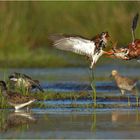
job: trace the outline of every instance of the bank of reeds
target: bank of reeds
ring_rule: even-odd
[[[85,2],[87,1],[76,2],[72,1],[66,2],[67,1],[56,2],[46,1],[42,2],[32,1],[22,1],[24,2],[16,1],[6,2],[2,1],[0,4],[0,66],[7,67],[42,67],[65,66],[70,66],[77,65],[71,60],[75,60],[76,56],[69,53],[68,52],[69,56],[64,55],[64,53],[61,53],[52,48],[50,43],[47,38],[49,34],[56,33],[76,34],[91,38],[98,33],[104,31],[109,31],[114,41],[118,41],[119,45],[124,45],[131,41],[131,36],[130,27],[132,18],[139,10],[140,2],[131,2],[104,1],[100,2],[94,1]],[[136,37],[139,38],[140,31],[140,27],[139,23],[136,32]],[[81,60],[78,65],[84,65]]]

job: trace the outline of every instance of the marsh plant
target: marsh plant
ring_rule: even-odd
[[[2,94],[1,89],[0,92],[0,108],[4,108],[3,109],[7,107],[7,103],[6,100]]]

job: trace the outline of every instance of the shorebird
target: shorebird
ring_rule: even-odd
[[[24,96],[19,93],[11,91],[8,91],[6,83],[4,81],[0,81],[0,87],[2,95],[3,95],[10,105],[14,107],[16,112],[17,111],[19,110],[19,109],[24,107],[30,104],[36,100],[36,99],[32,97],[25,95],[27,96]]]
[[[52,35],[48,38],[53,41],[53,46],[54,46],[59,49],[62,50],[66,51],[70,51],[81,55],[87,56],[91,62],[90,68],[92,69],[95,65],[99,58],[104,54],[110,55],[108,53],[108,52],[102,50],[107,47],[107,43],[110,37],[108,33],[109,32],[102,32],[102,33],[97,35],[93,38],[90,40],[81,36],[73,35],[62,35],[58,34],[56,35]]]
[[[42,92],[44,92],[44,91],[41,86],[38,80],[34,80],[30,77],[27,75],[15,72],[9,76],[9,80],[11,85],[14,85],[14,87],[23,88],[24,88],[29,91],[30,90],[37,88],[38,89]]]
[[[112,57],[121,58],[119,59],[128,60],[134,59],[139,60],[140,58],[140,39],[135,39],[135,29],[136,29],[139,16],[138,12],[134,17],[132,21],[131,31],[132,33],[132,42],[128,44],[125,48],[118,48],[118,49],[115,47],[114,46],[111,52],[110,50],[110,55],[112,51]]]
[[[114,77],[116,83],[121,92],[122,95],[124,95],[126,91],[129,91],[133,93],[133,95],[136,95],[136,87],[138,80],[134,80],[133,78],[133,80],[127,77],[121,76],[117,70],[112,70],[111,76]]]

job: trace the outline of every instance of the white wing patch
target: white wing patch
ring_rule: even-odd
[[[59,39],[55,41],[54,42],[54,46],[59,49],[61,50],[70,51],[81,55],[85,55],[90,57],[94,54],[95,48],[96,47],[94,42],[89,40],[84,39],[79,37],[66,37]]]
[[[10,78],[11,81],[15,81],[16,83],[17,79],[18,78]]]
[[[96,63],[98,60],[102,55],[104,53],[102,49],[98,51],[95,54],[96,46],[94,42],[87,39],[85,39],[81,37],[77,36],[73,37],[69,37],[61,35],[54,35],[49,38],[55,43],[53,45],[57,48],[61,50],[68,51],[70,51],[81,55],[85,55],[89,57],[91,61],[91,65],[90,68],[94,68],[93,67]]]
[[[94,65],[98,60],[103,54],[103,51],[101,50],[98,54],[98,51],[93,57],[93,59]]]

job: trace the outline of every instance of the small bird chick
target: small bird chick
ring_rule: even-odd
[[[112,70],[111,76],[114,77],[116,83],[121,92],[122,95],[124,95],[126,91],[128,91],[132,92],[133,95],[136,95],[136,87],[138,80],[134,79],[129,79],[131,78],[125,77],[120,75],[117,70]]]

